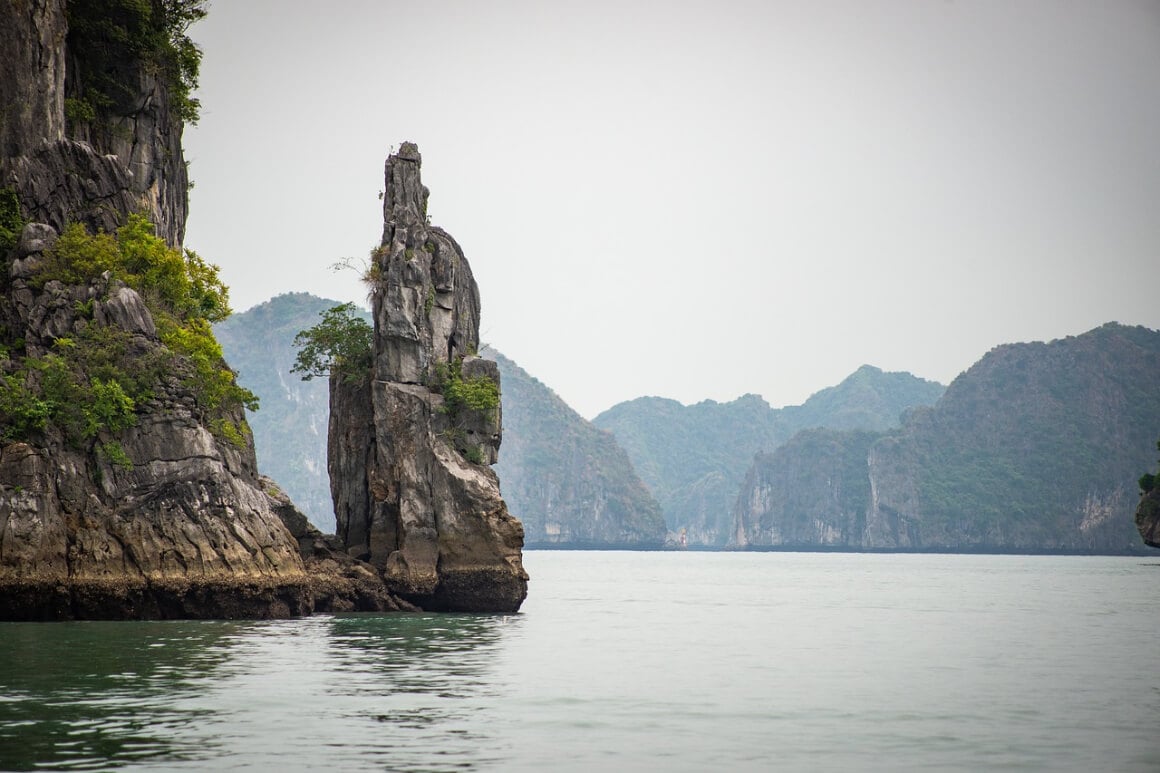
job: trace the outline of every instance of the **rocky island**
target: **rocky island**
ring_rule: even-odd
[[[501,438],[500,377],[496,362],[478,357],[479,291],[461,248],[447,232],[428,223],[427,192],[420,179],[421,156],[414,143],[406,143],[386,161],[383,235],[366,276],[371,289],[374,324],[373,353],[366,373],[330,373],[331,405],[328,458],[338,535],[351,553],[379,568],[392,592],[426,609],[473,611],[516,611],[526,596],[528,577],[522,566],[523,527],[508,511],[491,465],[497,461]]]

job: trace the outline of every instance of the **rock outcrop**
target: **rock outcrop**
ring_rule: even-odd
[[[120,78],[117,96],[99,102],[101,112],[66,118],[65,97],[83,101],[87,93],[75,74],[92,53],[71,32],[62,0],[0,4],[0,111],[0,184],[20,207],[5,216],[27,221],[14,248],[6,244],[0,257],[0,444],[0,619],[191,617],[276,617],[303,614],[322,608],[356,608],[367,596],[366,608],[398,608],[385,593],[368,592],[352,580],[350,566],[320,566],[311,574],[296,540],[277,513],[279,505],[260,482],[241,403],[209,401],[193,386],[201,367],[224,373],[225,363],[207,356],[200,365],[162,342],[157,319],[139,293],[107,272],[70,285],[41,275],[59,234],[68,222],[111,233],[135,213],[145,212],[170,247],[180,247],[186,216],[186,179],[181,147],[181,118],[171,106],[166,72],[145,59],[117,59],[105,70]],[[73,379],[76,387],[105,398],[83,407],[80,432],[51,420],[63,407],[44,402],[51,379]],[[133,368],[139,401],[124,398],[124,369]]]
[[[3,154],[0,185],[15,190],[28,220],[50,225],[59,232],[67,222],[82,222],[92,231],[114,232],[128,212],[144,213],[171,246],[182,243],[188,207],[188,177],[181,144],[183,124],[171,105],[170,84],[154,62],[142,57],[124,56],[115,62],[122,89],[97,114],[66,120],[66,100],[77,106],[88,95],[79,75],[87,62],[108,52],[96,53],[69,31],[70,4],[62,0],[32,0],[28,3],[6,3],[0,10],[0,50],[6,51],[0,66],[0,150]]]
[[[735,545],[754,547],[837,547],[877,550],[1124,553],[1141,549],[1132,521],[1137,475],[1149,464],[1160,413],[1160,332],[1111,323],[1079,336],[1050,342],[998,346],[953,382],[936,406],[909,411],[901,428],[876,440],[854,432],[798,437],[774,454],[759,456],[735,505]]]
[[[91,442],[78,446],[77,440],[51,424],[27,438],[0,442],[0,618],[137,617],[259,617],[303,614],[313,608],[299,551],[259,486],[252,445],[237,446],[211,433],[178,361],[170,361],[173,371],[153,386],[153,399],[136,413],[132,425],[116,431],[100,431]],[[10,291],[0,302],[6,344],[21,340],[24,358],[36,358],[53,350],[55,341],[81,335],[88,328],[125,331],[126,358],[145,363],[167,356],[149,312],[136,292],[114,281],[100,279],[86,286],[49,282],[38,292],[13,269],[21,262],[36,262],[37,252],[9,263]],[[224,409],[213,417],[245,426],[240,405]],[[114,443],[123,454],[119,460],[102,451]],[[5,359],[5,372],[15,364]]]
[[[528,577],[522,566],[523,529],[501,498],[497,477],[490,467],[497,459],[501,436],[498,370],[494,362],[477,357],[480,300],[477,286],[460,246],[446,232],[427,223],[427,190],[420,181],[421,157],[415,144],[406,143],[387,160],[383,236],[369,273],[375,329],[372,373],[356,381],[332,374],[328,460],[338,533],[350,553],[380,568],[391,591],[426,610],[515,612],[526,596]]]
[[[1153,548],[1160,548],[1160,488],[1154,488],[1142,497],[1136,509],[1135,522],[1137,529],[1144,543]]]
[[[830,548],[861,548],[870,493],[866,469],[867,451],[882,433],[816,429],[802,431],[772,453],[757,455],[742,487],[739,501],[735,506],[735,547]]]

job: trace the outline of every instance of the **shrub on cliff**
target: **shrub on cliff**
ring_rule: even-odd
[[[308,381],[320,376],[338,375],[348,382],[357,382],[369,377],[372,363],[373,330],[367,322],[358,316],[358,311],[353,303],[344,303],[320,313],[322,320],[314,326],[297,334],[292,344],[299,349],[291,372],[302,373],[302,379]]]
[[[11,188],[1,188],[0,193],[0,259],[17,244],[24,222],[20,209],[18,197]]]
[[[496,409],[500,403],[499,387],[494,381],[486,376],[464,377],[462,371],[462,357],[451,363],[436,363],[430,386],[444,396],[444,408],[448,414],[454,417],[464,410],[476,411],[488,414]]]
[[[162,347],[142,348],[127,329],[95,323],[92,301],[77,303],[72,312],[77,323],[72,334],[55,339],[51,352],[29,357],[22,341],[2,341],[10,363],[0,385],[0,415],[5,439],[23,439],[55,425],[75,445],[84,447],[106,432],[117,432],[135,423],[137,411],[154,398],[163,379],[176,374],[192,392],[199,415],[218,436],[241,446],[244,432],[225,416],[239,406],[258,407],[254,394],[237,385],[209,325],[229,315],[228,290],[220,280],[217,268],[191,252],[172,248],[154,234],[152,225],[145,218],[133,215],[116,234],[90,234],[76,223],[65,229],[29,284],[39,291],[55,280],[67,285],[85,285],[107,274],[135,290],[145,303],[155,323]]]

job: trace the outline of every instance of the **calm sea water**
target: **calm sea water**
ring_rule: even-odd
[[[272,622],[211,622],[0,624],[0,769],[281,770],[932,770],[1160,771],[1160,558],[918,555],[530,552],[524,558],[534,581],[522,614],[511,616],[447,615],[343,616]]]

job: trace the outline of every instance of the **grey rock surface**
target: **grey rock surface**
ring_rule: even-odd
[[[102,431],[90,446],[80,448],[51,425],[32,442],[0,441],[0,618],[118,617],[281,616],[307,613],[314,608],[307,575],[296,544],[258,482],[252,445],[234,446],[211,433],[176,365],[173,376],[157,384],[152,402],[138,413],[135,424],[117,432]],[[140,361],[166,356],[149,311],[134,291],[115,281],[100,279],[87,286],[67,286],[51,281],[38,293],[17,278],[9,296],[0,299],[0,315],[8,331],[24,338],[27,353],[48,352],[54,339],[76,335],[88,324],[126,330],[132,356]],[[129,465],[113,463],[99,448],[114,441],[124,452]],[[78,311],[77,300],[93,299],[93,319]],[[225,417],[244,427],[240,406]]]
[[[105,121],[68,127],[65,118],[65,97],[80,95],[84,89],[68,61],[80,54],[68,51],[67,1],[61,0],[32,0],[0,5],[0,116],[0,187],[11,187],[21,200],[27,220],[47,224],[60,231],[67,222],[82,222],[92,230],[114,231],[128,212],[144,212],[170,246],[182,244],[188,205],[188,177],[181,142],[183,124],[171,106],[168,85],[147,61],[120,61],[130,98],[110,108]]]
[[[523,528],[507,510],[490,464],[496,459],[501,438],[499,409],[449,408],[438,386],[449,372],[459,371],[464,379],[484,377],[499,385],[496,365],[475,356],[478,346],[479,292],[462,250],[447,233],[426,223],[427,190],[420,180],[421,157],[415,144],[407,143],[387,160],[383,240],[374,257],[372,292],[375,339],[373,373],[361,383],[349,383],[332,374],[328,460],[338,533],[351,554],[382,569],[390,591],[425,609],[491,612],[515,612],[526,596],[528,578],[522,564]]]
[[[0,376],[14,372],[19,364],[8,357],[44,358],[62,338],[78,341],[86,329],[109,330],[134,362],[166,362],[148,404],[134,406],[134,423],[121,430],[100,429],[95,438],[80,442],[52,424],[18,438],[0,431],[0,619],[191,617],[275,617],[310,613],[319,603],[358,606],[358,594],[341,595],[344,569],[308,571],[297,540],[277,514],[278,505],[259,480],[241,405],[211,410],[199,405],[189,383],[189,362],[174,357],[161,342],[150,310],[135,291],[106,275],[78,285],[35,281],[44,253],[67,222],[81,222],[91,230],[114,231],[131,213],[144,212],[170,246],[180,247],[185,226],[187,181],[181,146],[182,122],[170,107],[167,83],[143,61],[120,62],[129,95],[99,125],[67,127],[63,96],[83,89],[68,67],[80,51],[65,51],[68,34],[64,3],[58,0],[0,4],[0,186],[15,190],[26,226],[15,249],[0,257],[0,345]],[[210,430],[220,420],[242,429],[242,442],[228,442]],[[103,451],[115,446],[122,458]]]

